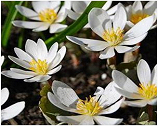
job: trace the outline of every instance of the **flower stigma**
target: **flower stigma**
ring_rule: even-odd
[[[154,98],[157,97],[157,86],[154,84],[149,84],[145,85],[143,84],[139,84],[140,86],[138,90],[139,94],[146,99],[149,100]]]
[[[130,18],[130,21],[134,24],[138,23],[138,22],[147,17],[149,17],[149,15],[144,13],[135,13],[137,14],[132,14]]]
[[[45,10],[44,10],[40,12],[39,13],[39,17],[41,21],[50,23],[51,25],[57,18],[57,13],[52,9],[47,9]]]
[[[114,28],[110,29],[104,31],[103,35],[103,39],[108,42],[111,46],[116,46],[121,43],[123,39],[123,34],[124,36],[123,31],[119,26],[115,31]]]
[[[43,60],[43,61],[39,59],[37,60],[39,61],[35,61],[33,58],[31,62],[28,63],[32,66],[29,68],[29,69],[40,75],[46,75],[46,74],[48,71],[48,65],[46,61],[47,60]]]
[[[76,106],[77,112],[84,115],[88,115],[93,116],[98,114],[102,109],[102,107],[98,104],[100,103],[96,101],[95,98],[90,96],[89,101],[87,97],[86,100],[83,100],[79,99]]]

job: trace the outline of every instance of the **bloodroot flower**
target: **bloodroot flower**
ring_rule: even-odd
[[[155,14],[155,20],[153,20],[153,24],[155,24],[150,28],[152,29],[157,27],[157,24],[155,23],[156,21],[157,5],[157,1],[151,1],[147,2],[145,6],[144,5],[144,9],[142,3],[140,1],[136,1],[132,4],[134,5],[128,5],[130,6],[126,7],[127,13],[127,25],[130,27],[132,27],[143,19],[152,15]]]
[[[15,25],[15,26],[29,29],[33,29],[33,31],[38,32],[47,30],[50,26],[50,28],[49,32],[51,33],[55,33],[60,32],[66,28],[68,26],[60,23],[61,22],[66,18],[67,14],[66,9],[70,9],[71,7],[70,1],[68,1],[64,2],[64,4],[61,8],[60,10],[59,10],[61,2],[59,1],[50,1],[52,2],[47,1],[43,1],[37,2],[38,1],[33,1],[32,4],[34,11],[28,8],[22,6],[16,5],[16,9],[23,15],[32,20],[36,20],[36,22],[34,21],[13,21],[13,25]]]
[[[15,117],[16,116],[23,110],[25,106],[25,102],[23,100],[22,102],[18,102],[2,110],[1,111],[1,122],[5,120],[8,120]],[[1,91],[1,106],[6,102],[9,96],[9,90],[7,88],[3,88]]]
[[[130,106],[139,107],[143,107],[147,105],[147,104],[152,105],[156,105],[157,103],[157,65],[156,65],[151,73],[150,69],[146,61],[142,59],[142,60],[139,61],[137,68],[137,72],[138,78],[140,82],[139,86],[138,86],[133,82],[126,76],[122,73],[116,70],[115,69],[112,73],[112,77],[115,83],[117,84],[116,89],[120,94],[128,98],[128,99],[132,99],[131,101],[129,100],[125,102]]]
[[[13,61],[15,63],[31,71],[25,71],[20,69],[14,68],[10,68],[10,70],[4,71],[1,73],[4,75],[11,78],[20,79],[24,79],[24,81],[29,82],[41,82],[46,81],[51,78],[50,74],[51,75],[57,72],[61,69],[62,65],[57,65],[61,62],[65,55],[66,51],[66,47],[64,45],[58,52],[58,44],[57,42],[53,44],[49,50],[49,52],[43,40],[39,39],[38,40],[36,44],[33,40],[28,40],[26,41],[25,50],[26,52],[18,48],[14,48],[14,50],[18,58],[11,56],[9,56],[9,59]]]
[[[81,100],[77,95],[74,90],[64,83],[63,83],[59,81],[54,81],[52,85],[52,88],[53,94],[50,92],[48,92],[48,98],[51,103],[57,107],[63,110],[78,114],[80,115],[68,116],[57,116],[57,120],[70,124],[75,125],[91,125],[95,124],[94,121],[98,124],[103,125],[118,124],[122,122],[122,119],[117,118],[113,118],[102,116],[101,115],[114,113],[116,111],[119,109],[121,104],[124,99],[120,99],[121,95],[116,91],[114,87],[115,83],[113,82],[111,83],[104,89],[100,87],[98,87],[93,97],[91,96],[85,100]]]
[[[124,53],[133,51],[139,48],[139,46],[129,47],[132,45],[134,45],[142,41],[146,36],[148,31],[151,27],[153,23],[154,17],[154,15],[148,17],[142,20],[131,28],[130,30],[125,33],[124,31],[124,27],[125,27],[127,21],[127,17],[126,12],[123,6],[124,5],[118,4],[118,9],[114,16],[114,19],[112,20],[111,21],[110,17],[105,10],[98,8],[93,8],[90,12],[88,16],[88,20],[91,28],[96,34],[100,36],[103,40],[94,40],[90,39],[80,38],[69,36],[67,36],[67,39],[79,45],[83,46],[87,49],[91,51],[99,51],[100,53],[99,59],[105,59],[113,57],[115,54],[115,50],[119,53]]]

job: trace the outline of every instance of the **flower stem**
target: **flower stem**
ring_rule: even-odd
[[[52,86],[52,80],[50,79],[47,81],[50,86]]]
[[[153,106],[151,105],[147,105],[147,109],[149,117],[149,121],[152,121],[153,119]]]

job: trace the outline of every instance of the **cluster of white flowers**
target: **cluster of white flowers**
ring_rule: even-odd
[[[157,105],[157,67],[155,66],[152,73],[146,61],[141,59],[137,66],[137,75],[140,83],[136,84],[124,74],[116,70],[112,70],[112,82],[108,84],[106,88],[98,87],[95,93],[84,100],[80,99],[73,89],[66,84],[62,82],[54,80],[52,84],[52,92],[48,92],[47,96],[50,102],[55,106],[65,111],[73,113],[73,116],[63,116],[61,115],[56,117],[57,120],[68,124],[77,125],[94,125],[92,124],[109,125],[119,124],[124,120],[120,118],[113,118],[102,116],[116,112],[120,107],[123,102],[130,106],[139,107],[143,107],[147,105]],[[149,2],[143,7],[141,2],[137,1],[132,5],[125,7],[120,3],[110,9],[112,2],[108,1],[102,8],[93,8],[88,15],[88,23],[85,28],[91,28],[93,32],[94,32],[104,40],[97,40],[67,36],[67,39],[74,43],[84,47],[88,50],[100,52],[99,59],[107,59],[115,56],[115,50],[119,53],[125,53],[134,51],[140,48],[136,44],[142,41],[147,35],[149,30],[155,28],[157,19],[156,14],[156,1]],[[10,78],[20,79],[24,79],[25,82],[44,82],[51,79],[51,75],[57,73],[62,67],[60,63],[63,59],[66,53],[66,47],[62,46],[58,51],[58,42],[54,43],[48,50],[44,41],[40,39],[38,39],[37,43],[29,39],[26,42],[24,51],[19,48],[13,48],[18,58],[12,56],[8,56],[11,61],[28,70],[23,70],[15,68],[9,68],[11,69],[2,71],[2,74]],[[16,5],[16,9],[23,15],[30,19],[36,21],[12,21],[13,25],[24,28],[32,29],[37,32],[46,30],[50,28],[49,33],[58,33],[65,29],[67,25],[60,23],[68,16],[75,21],[82,14],[90,2],[78,1],[71,2],[67,1],[61,6],[61,1],[52,2],[42,1],[40,2],[32,2],[32,6],[34,11],[23,6]],[[1,121],[10,119],[19,114],[24,109],[25,103],[22,101],[2,110],[1,115]],[[9,92],[7,88],[3,88],[1,91],[1,106],[5,103],[9,96]],[[5,57],[1,57],[1,65],[2,63]]]

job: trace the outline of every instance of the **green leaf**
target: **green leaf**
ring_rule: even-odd
[[[22,1],[13,1],[11,6],[10,7],[7,17],[5,20],[5,22],[2,29],[2,39],[1,37],[2,45],[3,47],[7,47],[8,41],[9,39],[12,26],[12,22],[15,18],[17,14],[17,9],[16,11],[15,5],[18,5],[16,4],[20,5],[24,2]]]
[[[92,1],[83,13],[73,24],[68,27],[63,31],[55,36],[52,37],[46,40],[45,43],[48,44],[46,45],[50,47],[55,41],[56,43],[56,41],[60,43],[61,42],[65,40],[67,35],[72,35],[76,33],[84,27],[88,22],[88,14],[92,8],[96,7],[100,8],[104,5],[106,1]]]

